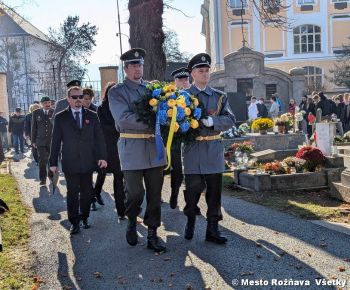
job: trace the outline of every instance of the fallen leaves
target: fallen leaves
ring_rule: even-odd
[[[188,283],[187,285],[186,283],[185,290],[193,290],[194,288],[192,284],[191,283]]]
[[[61,288],[64,290],[69,290],[73,289],[73,287],[68,285],[65,285]]]
[[[94,277],[98,279],[101,279],[103,275],[102,274],[101,272],[97,272],[97,271],[93,273]]]
[[[170,261],[172,259],[170,257],[166,257],[162,260],[166,261]]]
[[[118,278],[118,283],[122,285],[124,285],[128,283],[128,279],[126,277],[122,276],[118,276],[117,280]]]
[[[246,272],[241,272],[240,275],[243,276],[249,276],[254,275],[254,272],[250,271]]]
[[[338,269],[340,272],[345,272],[346,270],[345,266],[339,266]]]

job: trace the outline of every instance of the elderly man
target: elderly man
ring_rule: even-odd
[[[46,184],[46,180],[48,175],[48,160],[50,151],[50,147],[52,132],[53,125],[52,124],[52,118],[54,110],[51,107],[51,101],[49,97],[45,96],[41,98],[41,109],[34,110],[32,113],[31,130],[31,136],[32,146],[37,149],[38,154],[39,172],[40,185],[42,186]]]
[[[89,228],[88,220],[93,193],[92,176],[97,167],[104,168],[107,166],[106,159],[106,148],[103,133],[96,113],[89,110],[84,109],[82,105],[83,92],[80,87],[74,86],[68,89],[67,98],[69,105],[66,109],[58,113],[55,117],[52,138],[50,158],[50,169],[54,174],[58,168],[58,159],[62,143],[62,169],[65,175],[67,187],[67,200],[68,218],[72,225],[70,229],[71,234],[77,234],[80,230],[80,220],[83,220],[83,228]]]
[[[144,223],[148,228],[147,247],[157,252],[163,252],[167,249],[160,244],[157,234],[157,229],[160,225],[161,221],[161,194],[163,179],[163,169],[166,164],[165,157],[159,159],[157,155],[156,144],[154,136],[154,130],[150,129],[147,124],[141,123],[135,109],[135,103],[141,100],[145,93],[146,89],[146,84],[143,80],[143,65],[146,52],[142,49],[135,48],[126,52],[121,56],[121,60],[124,61],[124,68],[126,77],[123,83],[117,85],[110,89],[108,96],[110,105],[110,110],[114,118],[117,131],[120,132],[120,138],[118,142],[118,147],[121,166],[125,180],[127,197],[125,214],[128,218],[128,223],[126,235],[127,242],[134,247],[138,241],[136,225],[137,225],[137,217],[140,212],[145,193],[143,182],[146,188],[146,196],[147,204],[144,219]]]
[[[186,144],[183,149],[185,181],[186,186],[185,197],[186,205],[184,209],[184,213],[187,217],[187,223],[185,231],[185,238],[189,240],[193,239],[195,225],[197,205],[202,191],[206,186],[207,222],[206,241],[222,244],[226,243],[227,239],[221,235],[218,229],[218,222],[222,219],[221,208],[222,174],[224,171],[224,148],[220,137],[220,133],[229,129],[234,125],[235,119],[228,102],[226,95],[222,92],[208,86],[210,75],[209,68],[210,70],[211,59],[209,55],[205,53],[201,53],[194,56],[189,62],[188,67],[191,72],[193,80],[193,85],[187,90],[190,94],[195,96],[203,107],[205,118],[201,119],[200,135],[193,144]]]

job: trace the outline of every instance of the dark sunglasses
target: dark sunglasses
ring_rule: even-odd
[[[69,97],[75,100],[79,99],[83,99],[84,97],[84,95],[73,95]]]

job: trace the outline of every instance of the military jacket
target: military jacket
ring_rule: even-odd
[[[53,115],[54,111],[51,109],[48,110],[48,114],[46,116],[43,109],[37,109],[32,112],[31,131],[31,138],[32,142],[36,144],[38,146],[50,146],[53,127]]]
[[[224,170],[224,147],[222,141],[220,140],[202,141],[196,141],[193,143],[185,145],[183,149],[184,173],[187,174],[209,174],[222,173]],[[228,102],[227,97],[224,92],[208,87],[204,91],[200,91],[196,86],[192,85],[187,91],[196,97],[202,105],[206,115],[210,116],[213,120],[213,126],[208,128],[203,125],[200,126],[200,136],[208,136],[217,135],[229,129],[233,126],[235,119]],[[221,105],[218,105],[220,99]]]
[[[135,83],[125,78],[124,82],[113,87],[109,91],[108,96],[111,112],[115,122],[116,130],[121,133],[144,134],[155,134],[154,129],[149,128],[149,126],[140,121],[136,111],[135,103],[139,102],[145,94],[146,88],[146,83],[142,81],[140,84]],[[121,166],[122,170],[138,170],[152,168],[166,165],[166,158],[164,152],[164,157],[159,160],[157,156],[156,146],[154,138],[142,139],[120,138],[118,142],[118,148]]]

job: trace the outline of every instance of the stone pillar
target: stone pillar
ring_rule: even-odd
[[[296,102],[298,105],[301,101],[302,97],[305,93],[305,80],[306,82],[305,75],[305,69],[304,69],[300,67],[297,67],[290,70],[289,73],[291,75],[292,83],[292,96],[289,98],[293,98]]]
[[[7,73],[4,73],[0,72],[0,112],[3,112],[6,119],[8,119],[9,113],[8,95],[7,93],[6,74]]]
[[[107,66],[103,67],[99,67],[101,79],[101,89],[103,92],[103,89],[108,82],[113,82],[118,83],[118,66]]]
[[[329,122],[327,123],[316,123],[316,143],[318,148],[322,151],[324,155],[329,156],[332,154],[332,146],[334,138],[336,134],[336,123],[334,122]]]

